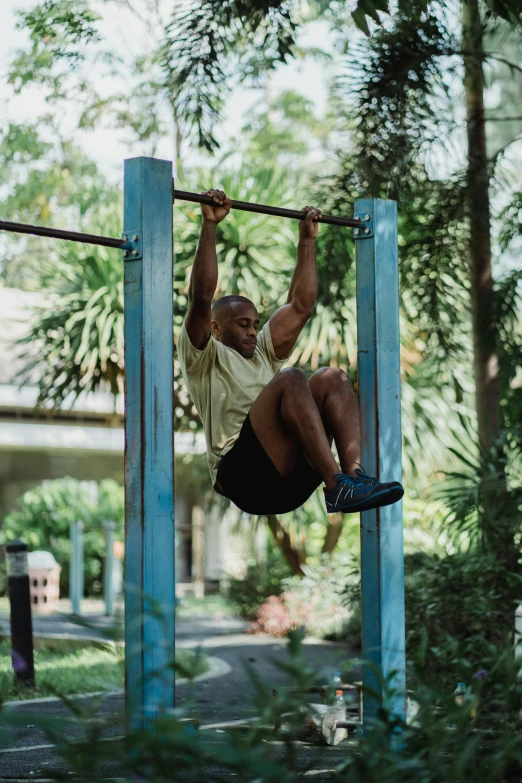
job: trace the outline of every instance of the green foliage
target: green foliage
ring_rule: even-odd
[[[31,47],[28,52],[20,51],[11,66],[10,81],[18,92],[28,83],[49,84],[54,65],[64,59],[68,69],[73,69],[85,58],[84,44],[99,40],[96,24],[100,17],[89,6],[88,0],[45,0],[30,11],[19,11],[18,27],[30,32]],[[64,94],[56,76],[53,82],[54,90]]]
[[[319,141],[324,143],[330,131],[328,123],[316,116],[314,102],[294,90],[284,90],[273,97],[268,104],[255,107],[241,130],[241,134],[237,141],[245,151],[241,153],[251,161],[259,161],[259,165],[264,168],[267,160],[287,161],[287,169],[290,170],[289,161],[295,161],[301,166],[310,150],[311,143]],[[321,170],[325,162],[321,161]]]
[[[280,596],[285,589],[283,580],[289,577],[291,573],[288,566],[278,554],[274,553],[269,555],[265,561],[250,561],[247,565],[245,574],[240,576],[232,575],[227,575],[228,585],[224,596],[236,610],[242,618],[251,620],[255,618],[259,607],[268,596]]]
[[[296,24],[292,15],[293,3],[286,0],[208,0],[196,3],[189,0],[176,5],[171,23],[167,26],[162,59],[166,87],[177,112],[196,129],[200,146],[211,152],[220,146],[212,126],[220,119],[223,106],[223,92],[230,89],[245,72],[236,56],[246,49],[260,53],[265,71],[279,62],[285,62],[292,53]]]
[[[30,688],[14,679],[10,657],[11,643],[10,639],[0,640],[0,702],[10,700],[23,700],[35,698],[120,690],[124,689],[124,649],[122,645],[109,642],[86,642],[79,639],[44,639],[36,637],[34,641],[34,655],[36,687]],[[192,678],[207,672],[209,668],[207,657],[197,652],[182,649],[176,651],[176,677],[183,677],[185,672],[189,672]]]
[[[91,526],[100,526],[108,520],[117,523],[116,536],[122,540],[124,512],[123,488],[111,479],[105,479],[99,485],[97,498],[93,499],[92,494],[84,483],[72,478],[65,478],[47,482],[27,491],[19,500],[20,509],[9,512],[5,517],[0,535],[0,543],[4,544],[19,536],[28,546],[30,551],[41,549],[51,551],[62,568],[60,579],[61,596],[69,595],[69,573],[71,552],[70,535],[70,524],[80,520],[85,524],[84,543],[85,575],[85,590],[87,595],[100,590],[105,549],[105,537],[102,529],[90,530]]]
[[[501,648],[505,637],[512,632],[515,608],[520,598],[522,583],[519,573],[510,573],[494,554],[477,550],[472,550],[440,558],[407,558],[406,595],[407,651],[412,658],[424,649],[425,665],[424,677],[451,687],[452,663],[457,648],[457,656],[466,660],[473,671],[485,668],[484,661],[492,644]],[[447,643],[448,636],[454,640],[452,644]]]
[[[339,753],[294,742],[296,735],[311,711],[306,695],[311,687],[324,683],[322,676],[308,665],[302,644],[302,631],[290,633],[287,659],[273,662],[279,676],[284,674],[286,687],[273,690],[273,680],[264,683],[250,665],[246,667],[254,691],[253,706],[259,720],[215,734],[197,730],[183,719],[192,715],[190,700],[179,706],[172,715],[159,718],[154,731],[127,733],[122,743],[101,741],[102,732],[114,727],[114,714],[97,714],[97,704],[83,710],[69,700],[68,705],[82,741],[64,741],[64,722],[48,716],[31,715],[31,722],[42,729],[72,773],[91,779],[99,775],[102,763],[118,761],[122,776],[150,781],[183,781],[191,778],[215,783],[235,777],[241,783],[296,783],[308,776],[337,783],[435,783],[440,780],[446,783],[518,783],[522,774],[522,682],[511,642],[505,639],[502,647],[488,645],[478,670],[454,648],[451,686],[434,684],[424,677],[424,660],[422,652],[411,664],[417,674],[415,691],[408,693],[417,712],[409,723],[391,712],[391,699],[395,697],[392,681],[382,682],[385,698],[373,724],[339,749]],[[464,703],[458,705],[452,692],[458,680],[467,683]],[[17,723],[15,710],[5,714],[6,725]]]
[[[300,578],[293,577],[284,581],[284,602],[290,612],[290,617],[301,625],[305,626],[308,633],[317,638],[334,639],[345,638],[346,627],[353,610],[347,599],[347,584],[358,582],[358,569],[351,554],[339,554],[335,555],[323,555],[314,566],[303,565],[304,576]]]
[[[99,171],[95,163],[88,159],[77,146],[67,139],[61,139],[58,145],[44,139],[41,127],[35,125],[11,123],[2,128],[0,135],[0,158],[2,165],[0,172],[0,183],[8,189],[3,206],[11,220],[26,222],[45,222],[72,207],[81,220],[94,208],[100,210],[118,198],[119,191],[109,185]]]
[[[114,396],[123,392],[124,341],[123,328],[123,273],[120,256],[109,249],[93,246],[84,246],[79,250],[71,243],[63,242],[56,256],[51,256],[41,263],[39,274],[41,286],[47,291],[52,303],[41,308],[32,328],[19,343],[24,347],[20,354],[25,363],[18,379],[24,383],[39,373],[37,380],[39,389],[38,404],[49,404],[58,408],[69,395],[75,400],[81,392],[107,388]],[[109,235],[121,233],[116,229],[117,219],[113,212],[113,218],[104,221]]]
[[[103,643],[96,643],[65,639],[43,639],[36,637],[34,641],[34,657],[36,688],[30,688],[21,684],[13,678],[10,653],[11,639],[0,640],[0,700],[22,700],[50,696],[89,693],[106,690],[111,691],[122,688],[124,683],[124,660],[122,647]]]
[[[371,38],[354,46],[348,54],[347,67],[339,82],[338,90],[356,104],[355,119],[355,139],[357,151],[357,170],[362,180],[368,182],[368,191],[373,196],[378,195],[390,180],[399,183],[405,177],[409,177],[409,168],[421,150],[449,120],[440,110],[440,99],[445,96],[444,72],[452,63],[445,60],[452,52],[452,41],[436,2],[427,14],[420,14],[418,5],[412,4],[405,15],[397,14],[389,26],[375,31]]]
[[[493,553],[507,570],[517,570],[521,547],[521,523],[522,489],[520,485],[521,441],[519,429],[504,430],[501,437],[488,451],[481,449],[475,458],[463,449],[454,452],[460,463],[460,470],[447,473],[438,493],[438,497],[448,509],[443,525],[457,546],[469,544],[480,547],[486,552]]]
[[[331,780],[340,783],[411,783],[418,780],[451,783],[488,783],[492,781],[517,782],[522,772],[522,744],[519,733],[522,686],[513,650],[490,646],[479,670],[475,669],[456,650],[452,665],[452,687],[433,685],[424,678],[422,656],[414,662],[419,673],[419,682],[413,695],[418,711],[409,726],[393,716],[386,704],[378,713],[376,724],[368,734],[360,739]],[[468,684],[464,705],[457,704],[452,693],[453,687],[459,679]],[[389,682],[386,689],[389,697],[393,691]]]
[[[51,127],[51,134],[46,133],[45,121],[32,124],[7,124],[0,127],[0,185],[4,188],[3,205],[3,216],[13,221],[67,227],[77,230],[88,224],[92,213],[103,214],[106,210],[111,211],[111,204],[119,201],[119,191],[107,183],[95,164],[84,155],[77,145],[65,138],[58,138],[56,127]],[[49,258],[55,258],[56,245],[39,238],[6,233],[2,238],[2,253],[0,276],[7,285],[25,288],[34,288],[43,284],[39,279],[39,273]],[[121,234],[119,222],[113,227]]]
[[[412,682],[429,682],[434,686],[450,688],[455,677],[454,663],[456,658],[465,659],[472,672],[485,667],[484,661],[493,645],[500,648],[506,635],[512,631],[516,606],[520,599],[522,583],[519,573],[509,572],[495,554],[478,549],[441,556],[417,552],[405,556],[405,592],[407,647],[408,659],[415,660],[421,655],[423,671],[412,671]],[[346,637],[353,646],[359,644],[361,631],[360,582],[356,580],[346,585],[346,599],[353,611],[345,632]]]

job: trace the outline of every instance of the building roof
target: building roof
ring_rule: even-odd
[[[26,291],[0,286],[0,407],[34,408],[38,394],[37,383],[38,373],[36,369],[32,375],[32,382],[21,387],[14,379],[24,366],[24,361],[20,358],[21,348],[16,342],[27,334],[39,308],[52,306],[52,298],[41,292]],[[99,391],[82,393],[74,402],[72,395],[61,404],[61,410],[100,414],[105,415],[114,413],[114,398],[109,392]],[[123,400],[120,395],[116,402],[116,412],[123,415]]]
[[[21,350],[16,345],[16,341],[25,336],[28,332],[31,316],[35,309],[50,302],[41,292],[31,292],[5,287],[0,287],[0,355],[3,359],[0,363],[0,384],[12,384],[15,376],[24,367],[19,355]]]
[[[0,451],[36,450],[57,451],[124,452],[124,431],[122,426],[107,425],[108,418],[114,414],[114,399],[110,393],[101,391],[83,393],[75,400],[68,397],[60,408],[60,415],[42,423],[45,413],[38,418],[33,417],[38,394],[37,382],[38,372],[34,373],[34,382],[18,386],[14,379],[23,366],[17,341],[26,335],[37,308],[47,305],[52,306],[52,299],[41,292],[30,292],[0,286]],[[175,450],[181,454],[202,454],[206,449],[203,433],[182,432],[175,434]],[[123,417],[124,401],[121,394],[116,401],[116,413]]]

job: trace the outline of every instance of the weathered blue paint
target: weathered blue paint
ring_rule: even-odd
[[[401,433],[398,243],[397,238],[397,210],[395,202],[378,199],[361,199],[356,202],[355,213],[359,217],[369,214],[373,217],[374,237],[357,236],[356,247],[358,361],[358,377],[362,427],[362,460],[367,473],[386,481],[401,481],[402,438]],[[394,712],[405,715],[405,647],[404,578],[402,502],[361,514],[362,646],[363,659],[378,667],[385,679],[395,673],[393,684],[396,690],[390,705]],[[363,697],[364,722],[367,727],[375,716],[380,701],[365,693]],[[363,683],[383,696],[381,683],[370,665],[363,668]]]
[[[125,161],[124,210],[124,234],[140,233],[142,259],[127,255],[124,264],[125,349],[126,386],[125,391],[126,423],[125,456],[126,516],[125,551],[126,716],[129,729],[138,730],[151,726],[156,716],[174,706],[174,676],[172,668],[167,668],[174,658],[174,624],[175,588],[173,465],[173,238],[172,213],[172,166],[170,162],[147,158],[138,158]]]

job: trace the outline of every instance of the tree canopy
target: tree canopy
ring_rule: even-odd
[[[45,96],[47,111],[33,123],[4,125],[0,141],[1,177],[11,218],[87,226],[115,234],[116,189],[82,150],[81,139],[100,126],[126,134],[135,151],[152,155],[166,137],[175,142],[178,183],[190,189],[208,189],[211,180],[236,198],[300,207],[298,192],[330,213],[350,214],[354,199],[365,195],[398,199],[399,213],[405,466],[421,491],[434,471],[455,468],[457,456],[470,458],[476,488],[487,473],[479,449],[512,470],[522,421],[521,379],[522,339],[519,312],[522,274],[513,262],[522,237],[520,182],[514,170],[522,134],[519,0],[422,0],[392,4],[380,0],[298,2],[267,0],[179,2],[162,17],[156,3],[145,1],[146,13],[117,1],[98,6],[88,0],[47,0],[18,15],[29,44],[12,59],[9,80],[17,93],[36,86]],[[8,284],[47,287],[63,304],[41,318],[27,343],[28,361],[38,365],[37,347],[48,360],[40,382],[41,400],[59,404],[67,393],[107,385],[115,393],[120,390],[123,367],[121,328],[121,270],[101,251],[48,250],[44,264],[33,240],[8,241],[2,273]],[[284,300],[295,253],[295,230],[270,219],[233,212],[219,230],[220,292],[249,294],[265,319]],[[353,247],[346,232],[322,226],[318,254],[320,285],[316,310],[290,360],[309,370],[323,363],[344,366],[356,380],[356,354]],[[324,116],[317,115],[310,97],[291,89],[273,90],[274,73],[295,58],[336,65]],[[176,205],[176,330],[186,310],[188,278],[198,235],[198,210]],[[110,6],[132,16],[149,44],[117,51],[104,34],[104,10]],[[233,90],[244,83],[256,87],[260,100],[231,139],[223,141],[220,124]],[[199,426],[178,370],[175,382],[177,426],[194,429]],[[320,21],[328,26],[328,49],[303,45],[302,32]],[[203,149],[204,167],[187,165],[188,147]],[[83,280],[78,271],[79,259],[90,270]],[[21,267],[19,260],[28,253],[35,261]]]

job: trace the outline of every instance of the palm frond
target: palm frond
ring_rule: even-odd
[[[520,512],[522,501],[522,490],[519,479],[522,448],[520,427],[516,427],[503,431],[497,442],[489,450],[477,449],[478,459],[470,459],[465,451],[452,450],[464,469],[446,472],[435,498],[444,503],[447,509],[443,527],[456,544],[479,545],[506,558],[512,564],[518,560],[522,530]]]
[[[426,12],[420,15],[418,6],[413,5],[404,14],[396,13],[390,26],[379,29],[367,40],[353,45],[348,53],[346,70],[337,82],[337,94],[342,102],[344,96],[347,116],[354,116],[354,138],[359,176],[366,186],[365,191],[373,196],[399,193],[402,179],[409,176],[409,167],[420,158],[422,150],[432,142],[440,139],[441,127],[444,122],[444,113],[439,111],[440,101],[447,93],[445,75],[453,50],[451,36],[435,3]]]
[[[249,52],[258,51],[256,71],[267,70],[277,62],[284,62],[292,52],[296,28],[292,15],[293,3],[289,0],[204,0],[196,3],[192,0],[185,0],[176,5],[171,22],[167,27],[161,60],[167,90],[177,115],[197,131],[199,145],[211,153],[220,146],[213,129],[220,118],[224,103],[224,94],[232,88],[243,70],[236,55],[246,44]]]

